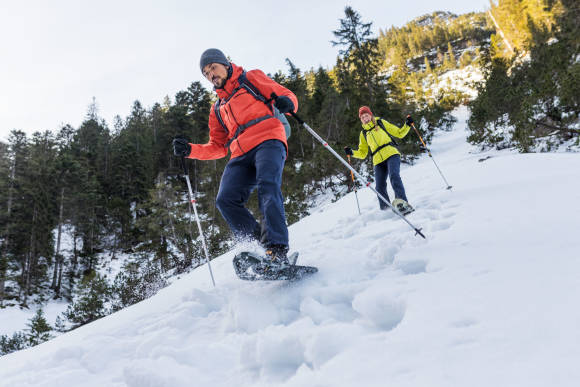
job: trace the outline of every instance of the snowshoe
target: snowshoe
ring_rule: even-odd
[[[298,280],[307,275],[314,274],[319,270],[315,267],[295,265],[299,253],[293,253],[284,263],[279,265],[275,264],[267,257],[261,257],[254,253],[250,252],[241,252],[234,257],[233,264],[236,275],[241,279],[250,281],[259,280]]]
[[[409,203],[402,199],[396,198],[398,199],[394,199],[392,203],[393,207],[397,209],[403,216],[405,216],[411,213],[415,210]]]

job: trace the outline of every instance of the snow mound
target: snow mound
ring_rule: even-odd
[[[211,261],[217,287],[213,287],[206,267],[199,268],[147,300],[33,348],[0,357],[0,384],[8,386],[304,386],[547,386],[575,386],[579,378],[580,310],[577,306],[580,240],[577,221],[580,217],[580,159],[574,154],[514,154],[509,151],[478,153],[465,142],[467,109],[454,112],[460,118],[452,131],[439,134],[430,149],[453,189],[449,191],[428,156],[411,167],[403,166],[402,175],[410,202],[417,208],[408,218],[428,236],[424,241],[391,212],[379,212],[376,196],[368,188],[359,192],[361,216],[352,193],[290,227],[291,247],[301,252],[298,262],[319,267],[319,273],[301,282],[244,282],[235,277],[231,263],[233,251]]]

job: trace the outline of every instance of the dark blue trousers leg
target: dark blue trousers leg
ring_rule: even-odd
[[[399,198],[408,201],[406,196],[405,191],[400,175],[400,155],[396,154],[387,159],[388,174],[390,179],[391,185],[395,194],[395,198]]]
[[[387,161],[383,161],[383,162],[374,166],[375,184],[375,188],[377,192],[390,202],[387,192],[387,185],[386,187],[387,182],[388,170]],[[388,206],[377,194],[379,205],[381,210],[385,210]]]
[[[264,219],[265,237],[266,246],[274,244],[288,246],[288,233],[281,189],[282,177],[283,170],[286,157],[286,149],[283,143],[277,140],[269,140],[259,145],[255,158],[256,176],[259,206]]]
[[[275,140],[269,140],[259,145],[244,155],[233,159],[227,164],[221,179],[220,188],[216,200],[217,207],[233,232],[235,237],[239,239],[256,239],[260,233],[260,226],[252,214],[247,210],[245,206],[252,191],[257,187],[259,205],[264,221],[262,241],[265,245],[278,244],[288,246],[288,235],[281,191],[282,174],[287,150],[282,142]]]
[[[259,234],[260,226],[252,214],[245,207],[251,193],[256,186],[255,169],[251,155],[247,154],[230,160],[224,170],[221,180],[218,194],[216,198],[216,206],[228,224],[236,239],[255,239]]]

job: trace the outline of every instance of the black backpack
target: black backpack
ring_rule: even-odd
[[[239,125],[234,136],[223,146],[228,148],[235,139],[249,127],[269,118],[277,118],[284,126],[287,140],[291,134],[291,128],[285,114],[279,112],[275,106],[271,105],[272,99],[266,99],[261,93],[248,79],[244,70],[238,79],[239,86],[233,90],[231,94],[227,99],[223,101],[220,98],[214,105],[214,112],[220,124],[227,133],[229,132],[223,120],[219,111],[220,105],[230,100],[240,89],[244,89],[257,100],[264,103],[271,109],[273,114],[269,114],[252,120],[242,125]]]

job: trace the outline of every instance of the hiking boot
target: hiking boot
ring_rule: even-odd
[[[289,249],[288,246],[282,245],[271,245],[266,249],[265,256],[265,264],[272,268],[282,268],[286,267],[290,265],[287,257],[287,253]]]

